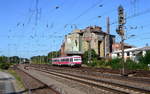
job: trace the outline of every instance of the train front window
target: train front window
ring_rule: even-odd
[[[79,58],[74,58],[74,61],[77,62],[78,60],[78,62],[82,60]]]

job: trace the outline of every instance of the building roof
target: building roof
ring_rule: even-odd
[[[147,46],[139,49],[143,51],[144,50],[145,51],[150,50],[150,46]]]
[[[127,48],[129,49],[124,49],[124,53],[125,52],[135,51],[139,49],[140,48]],[[123,51],[121,50],[117,50],[117,51],[112,52],[114,53],[119,53]]]
[[[135,55],[136,55],[142,52],[140,51],[136,51],[132,53]]]
[[[148,47],[136,48],[129,48],[124,50],[124,52],[126,52],[137,51],[137,53],[141,51],[146,51],[150,50],[150,46]],[[119,51],[115,51],[112,53],[119,53],[123,51],[121,50],[117,50]]]
[[[135,48],[136,46],[128,44],[129,43],[124,43],[124,46],[132,47]],[[119,42],[115,43],[116,44],[121,45],[121,43],[117,43]]]
[[[85,29],[77,29],[73,30],[73,32],[68,33],[68,35],[75,34],[75,33],[79,34],[84,33],[90,31],[88,32],[94,33],[106,35],[110,35],[111,37],[115,37],[115,35],[112,35],[106,32],[103,32],[101,27],[97,26],[88,26],[90,27],[86,27]]]

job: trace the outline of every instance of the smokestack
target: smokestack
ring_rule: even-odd
[[[110,24],[109,17],[107,17],[106,21],[107,19],[107,33],[110,34]]]

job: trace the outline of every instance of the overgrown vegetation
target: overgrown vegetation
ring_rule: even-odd
[[[5,70],[9,69],[9,67],[13,64],[7,63],[0,63],[0,69],[5,69]]]
[[[91,55],[91,60],[94,61],[98,59],[98,55],[96,54],[95,50],[91,49],[91,51],[87,50],[89,51],[85,51],[85,53],[83,55],[83,63],[86,64],[90,64],[89,61],[89,57],[88,59],[90,53]],[[94,65],[93,64],[93,66],[94,66]]]
[[[14,76],[15,77],[17,82],[18,88],[25,88],[22,81],[20,76],[16,73],[17,72],[11,69],[10,68],[7,72]]]
[[[21,59],[17,56],[9,57],[4,56],[0,56],[0,69],[5,69],[5,70],[9,68],[10,66],[14,64],[18,64],[20,60]]]
[[[101,67],[108,68],[117,69],[121,69],[123,64],[122,63],[122,59],[118,58],[106,60],[102,59],[99,59],[98,56],[94,50],[91,50],[91,56],[92,54],[91,58],[92,62],[90,63],[88,63],[88,57],[89,53],[90,52],[86,51],[83,56],[83,60],[84,64],[85,64],[92,67]],[[139,62],[135,62],[131,60],[130,59],[126,60],[125,64],[125,68],[131,70],[136,70],[134,69],[138,70],[136,69],[148,70],[149,68],[148,69],[148,64],[150,64],[150,51],[148,51],[145,56],[140,57]]]
[[[47,64],[48,63],[48,59],[47,56],[35,56],[31,57],[31,60],[33,64]]]
[[[141,56],[139,59],[140,62],[147,65],[148,64],[150,64],[150,51],[147,51],[145,55],[146,56]]]
[[[17,75],[17,73],[9,67],[15,64],[17,64],[25,59],[26,58],[20,58],[17,56],[8,57],[6,56],[0,56],[0,70],[6,72],[10,73],[11,74],[16,78],[17,82],[18,86],[19,84],[18,88],[24,88],[23,84],[19,75]]]

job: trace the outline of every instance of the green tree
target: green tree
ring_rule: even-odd
[[[83,57],[83,63],[86,64],[88,63],[89,57],[90,52],[91,54],[91,60],[94,61],[98,59],[98,55],[96,53],[94,49],[91,49],[91,53],[89,50],[84,52]],[[93,65],[92,64],[92,66],[93,66]]]
[[[52,51],[54,52],[49,52],[48,54],[48,58],[52,58],[59,57],[60,56],[60,52],[58,51]]]
[[[145,65],[150,64],[150,51],[147,51],[145,55],[146,56],[141,56],[139,60],[140,62],[141,63],[145,64],[147,64]]]
[[[48,59],[47,56],[35,56],[31,57],[31,59],[32,63],[37,64],[44,64],[48,63]]]
[[[54,58],[61,56],[60,55],[60,51],[52,51],[54,52],[49,52],[48,55],[48,62],[51,63],[51,59]]]
[[[20,60],[21,59],[17,56],[13,56],[9,58],[9,62],[12,63],[19,64]]]
[[[52,51],[54,52],[49,52],[47,56],[35,56],[31,57],[31,59],[32,63],[37,64],[46,64],[50,62],[48,61],[52,58],[59,57],[60,56],[60,52],[58,51]]]
[[[0,56],[0,63],[4,63],[9,62],[9,57],[4,56]]]
[[[10,66],[11,65],[9,61],[9,57],[4,56],[0,56],[0,68],[3,69],[8,69]]]

